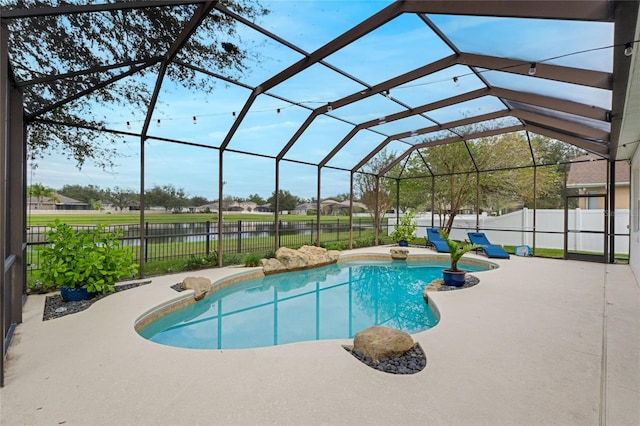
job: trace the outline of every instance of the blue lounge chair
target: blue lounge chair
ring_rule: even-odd
[[[441,238],[438,228],[427,228],[427,234],[428,244],[433,245],[438,252],[448,253],[449,249],[448,245],[445,240]]]
[[[471,243],[481,246],[481,250],[483,250],[487,257],[492,258],[496,258],[509,259],[510,255],[502,247],[495,245],[491,244],[484,233],[478,232],[468,232],[467,234]]]

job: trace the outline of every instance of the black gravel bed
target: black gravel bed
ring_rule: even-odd
[[[463,289],[472,287],[479,283],[479,279],[472,275],[467,274],[465,278],[465,282],[463,286],[458,287],[456,286],[452,286],[444,285],[444,281],[441,279],[435,280],[431,283],[440,283],[441,285],[437,291],[450,291]]]
[[[43,317],[43,321],[45,321],[80,312],[86,310],[94,303],[108,296],[110,294],[101,294],[89,300],[75,301],[65,302],[59,294],[46,296]],[[114,292],[119,292],[127,290],[151,283],[151,279],[146,281],[137,282],[121,285],[117,285]]]
[[[377,361],[372,360],[369,356],[365,356],[362,352],[355,350],[351,347],[343,347],[350,353],[361,362],[370,367],[376,370],[392,374],[414,374],[422,371],[425,367],[427,362],[425,354],[418,343],[414,347],[400,356]]]
[[[177,283],[171,286],[172,289],[178,292],[181,292],[185,290],[182,287],[182,283],[180,282],[181,283]]]

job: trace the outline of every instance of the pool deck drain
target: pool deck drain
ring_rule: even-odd
[[[69,425],[157,424],[270,425],[299,424],[443,424],[478,425],[599,424],[617,425],[640,424],[637,402],[640,395],[640,289],[628,265],[611,265],[547,259],[514,257],[493,271],[475,272],[482,284],[468,290],[429,293],[442,317],[437,327],[412,335],[430,360],[423,371],[409,375],[381,374],[356,361],[343,347],[352,343],[345,339],[307,342],[257,349],[231,350],[189,350],[155,344],[138,336],[132,325],[147,310],[181,296],[169,287],[191,273],[154,277],[151,284],[108,296],[87,310],[50,321],[42,321],[45,295],[29,296],[24,307],[23,323],[18,325],[7,356],[4,388],[0,389],[0,425],[64,424]],[[198,272],[214,281],[237,272],[229,267]],[[430,253],[434,251],[410,247],[410,252]],[[388,252],[389,247],[380,247],[378,253]]]

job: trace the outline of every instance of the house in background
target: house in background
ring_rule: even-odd
[[[53,197],[43,197],[42,199],[38,199],[38,197],[31,197],[27,199],[27,207],[28,211],[39,210],[90,210],[91,206],[87,203],[55,193]]]
[[[579,195],[602,195],[606,194],[607,171],[607,162],[592,154],[587,154],[573,160],[570,169],[567,181],[567,189],[577,189]],[[616,162],[615,167],[615,209],[629,209],[630,205],[630,166],[625,162]],[[596,197],[580,198],[578,207],[582,209],[604,209],[605,196]]]

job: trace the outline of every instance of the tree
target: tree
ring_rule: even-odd
[[[280,212],[285,211],[290,211],[295,210],[298,205],[302,202],[300,198],[291,194],[289,191],[283,190],[279,190],[278,197],[279,204],[279,208]],[[275,190],[267,201],[273,211],[277,210],[276,209],[275,202]]]
[[[99,201],[104,199],[108,196],[108,191],[102,189],[97,186],[93,185],[88,185],[84,186],[75,184],[76,185],[64,185],[58,192],[59,194],[90,204],[95,201]]]
[[[354,178],[356,191],[358,192],[360,200],[363,203],[375,214],[377,211],[377,217],[382,218],[386,211],[393,206],[392,190],[390,181],[386,179],[380,179],[379,186],[380,187],[376,188],[376,175],[385,167],[395,159],[395,154],[383,149],[366,164],[363,167],[362,173],[356,174]],[[376,189],[379,190],[378,203],[376,203]]]
[[[209,202],[205,197],[199,196],[194,196],[189,199],[189,204],[193,206],[201,206],[209,203]]]
[[[116,186],[109,194],[109,200],[116,209],[124,210],[125,208],[128,209],[132,206],[138,206],[139,201],[139,197],[137,193],[131,190],[123,189]]]
[[[59,202],[60,201],[55,192],[54,188],[46,187],[42,183],[37,183],[32,185],[27,188],[27,198],[36,198],[37,202],[36,208],[40,209],[45,197],[48,198],[55,202]]]
[[[177,188],[170,184],[161,187],[157,185],[145,192],[146,205],[151,206],[156,206],[165,208],[166,211],[173,210],[179,210],[187,204],[186,194],[183,188]]]
[[[252,194],[247,197],[247,201],[255,202],[258,205],[262,205],[266,204],[266,200],[256,193],[257,194]]]
[[[475,209],[478,199],[481,207],[487,208],[493,211],[504,211],[516,205],[533,206],[533,167],[533,158],[526,138],[521,133],[511,133],[497,136],[424,148],[410,159],[401,183],[401,201],[408,207],[417,207],[416,204],[431,205],[431,174],[435,175],[433,191],[434,201],[434,214],[438,214],[446,232],[450,232],[455,217],[464,209]],[[540,198],[561,196],[564,183],[559,167],[537,167],[536,196]],[[538,157],[546,156],[558,161],[565,161],[580,151],[566,144],[541,137],[534,137],[531,143],[531,147]]]
[[[91,72],[77,76],[24,86],[24,108],[27,118],[44,118],[98,128],[106,125],[106,120],[92,111],[102,110],[94,106],[120,107],[132,110],[147,111],[152,86],[147,83],[158,70],[156,57],[163,57],[194,15],[199,5],[185,5],[153,7],[153,2],[148,2],[152,7],[63,15],[41,16],[36,19],[22,19],[8,20],[11,64],[18,81],[23,81],[80,70],[92,70],[104,65],[123,64],[118,67]],[[247,69],[249,60],[257,60],[257,55],[250,53],[250,47],[236,31],[236,21],[226,14],[212,11],[191,36],[176,57],[200,68],[224,73],[229,76],[239,75]],[[108,133],[104,134],[84,128],[54,125],[36,121],[31,123],[28,143],[30,155],[40,157],[46,152],[53,150],[75,160],[80,168],[88,158],[105,167],[113,166],[116,152],[112,146],[121,137]],[[166,70],[166,77],[180,82],[189,89],[211,92],[215,82],[190,68],[172,63]],[[226,8],[252,21],[269,12],[253,0],[228,0],[223,3]],[[3,8],[37,8],[42,6],[42,0],[2,0]],[[132,76],[114,82],[96,90],[91,89],[132,69],[137,67]],[[76,5],[74,1],[60,0],[54,3],[61,6]],[[77,99],[72,98],[85,90],[89,92]],[[61,105],[47,110],[59,100]]]

